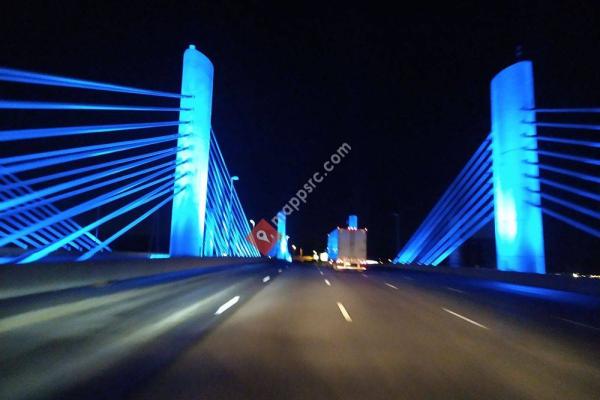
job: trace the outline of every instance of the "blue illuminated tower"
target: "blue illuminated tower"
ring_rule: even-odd
[[[358,219],[357,215],[349,215],[348,218],[348,228],[350,229],[354,229],[354,230],[358,229]]]
[[[288,249],[287,237],[286,230],[286,214],[280,211],[277,215],[277,230],[279,238],[279,241],[277,245],[277,258],[282,260],[286,260],[290,257]]]
[[[541,209],[535,206],[540,204],[539,185],[538,175],[537,152],[526,149],[537,149],[536,126],[530,123],[535,120],[535,106],[532,62],[522,61],[508,67],[495,76],[491,83],[492,142],[495,227],[497,266],[500,270],[524,272],[545,273],[545,262],[542,217]]]
[[[187,95],[181,99],[181,104],[180,120],[190,122],[179,127],[179,133],[187,135],[178,139],[178,147],[187,149],[176,154],[178,165],[175,172],[175,176],[186,175],[175,184],[186,188],[173,197],[170,245],[170,256],[201,256],[204,236],[207,195],[207,187],[211,124],[212,94],[214,69],[212,64],[208,58],[196,49],[193,44],[184,52],[181,94]],[[187,159],[191,162],[184,163]]]

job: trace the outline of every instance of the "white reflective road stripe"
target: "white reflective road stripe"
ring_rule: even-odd
[[[339,302],[337,302],[338,307],[345,320],[348,322],[352,322],[352,320],[349,314],[343,304]]]
[[[239,301],[240,297],[241,296],[235,296],[235,297],[231,299],[219,307],[217,311],[216,310],[215,315],[219,315],[221,314],[234,305]]]
[[[470,323],[484,329],[489,329],[489,328],[479,323],[461,315],[448,309],[444,308],[441,308],[445,311],[453,315]]]

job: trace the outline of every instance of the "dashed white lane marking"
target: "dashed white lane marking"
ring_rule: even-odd
[[[441,308],[445,311],[453,315],[470,323],[484,329],[489,329],[488,327],[468,318],[450,310],[445,308]]]
[[[600,328],[589,325],[579,322],[568,319],[557,317],[557,319],[579,326],[594,330],[596,331],[600,331]]]
[[[324,279],[324,280],[327,285],[327,286],[331,286],[331,284],[329,280],[328,279]]]
[[[363,273],[364,274],[360,274],[365,278],[368,278],[368,275]]]
[[[348,322],[352,322],[352,320],[349,314],[344,306],[341,302],[337,302],[338,307],[345,320]]]
[[[465,293],[464,291],[450,287],[446,287],[446,289],[452,291],[463,294]]]
[[[320,275],[324,276],[322,275],[324,275],[323,272],[319,270]]]
[[[407,276],[403,276],[403,278],[407,280],[411,281],[415,280],[412,278]]]
[[[398,287],[395,286],[389,283],[385,282],[385,286],[386,284],[387,286],[396,290],[398,290]]]
[[[265,283],[269,281],[270,280],[270,276],[265,276],[262,280],[263,283]]]
[[[239,301],[240,297],[241,296],[235,296],[219,307],[215,313],[215,315],[219,315],[221,314],[234,305]]]
[[[278,269],[278,273],[281,273],[282,271],[282,269]]]

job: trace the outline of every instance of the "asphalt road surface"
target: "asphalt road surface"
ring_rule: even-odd
[[[173,399],[600,399],[600,298],[483,280],[411,271],[376,269],[365,272],[336,272],[326,267],[266,264],[244,266],[230,271],[181,279],[143,279],[0,302],[0,399],[48,398]]]

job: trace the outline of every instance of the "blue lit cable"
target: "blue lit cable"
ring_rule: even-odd
[[[8,235],[12,230],[12,228],[9,228],[7,225],[0,221],[0,237],[4,237]],[[27,244],[23,243],[22,241],[16,240],[11,243],[22,249],[26,249],[28,248]]]
[[[21,229],[40,219],[40,214],[33,212],[24,212],[6,220],[6,222],[16,227],[16,229]],[[31,235],[34,239],[38,240],[42,245],[47,244],[55,240],[61,236],[53,227],[49,227],[33,233]],[[0,194],[0,198],[4,203],[9,197],[7,196],[13,196],[17,193],[22,193],[22,189],[18,192],[10,191],[6,194]],[[3,184],[8,180],[4,177],[1,178]],[[74,248],[81,249],[78,245],[74,244]],[[66,250],[70,250],[70,246],[66,245]]]
[[[170,134],[161,136],[115,142],[71,148],[42,152],[25,154],[9,157],[0,158],[0,165],[6,166],[10,164],[21,163],[34,160],[51,159],[61,156],[79,154],[80,158],[68,159],[64,161],[60,161],[60,163],[78,160],[84,158],[97,156],[111,154],[110,150],[117,148],[121,151],[162,143],[170,141],[174,141],[186,135],[174,134]],[[48,166],[56,164],[44,164],[41,166]],[[97,150],[99,153],[92,153]]]
[[[408,257],[403,257],[402,262],[410,262],[414,261],[419,253],[428,242],[431,241],[431,236],[435,234],[438,229],[440,223],[450,210],[452,210],[456,202],[465,198],[463,191],[465,186],[473,189],[472,183],[475,178],[481,180],[481,176],[488,176],[491,161],[490,159],[491,155],[489,151],[484,151],[477,157],[477,161],[472,164],[468,172],[464,175],[460,185],[448,190],[450,194],[444,203],[434,215],[434,217],[428,225],[424,226],[420,234],[421,238],[412,244],[411,247],[407,247]]]
[[[555,158],[563,159],[576,162],[594,165],[600,165],[600,160],[593,158],[586,157],[574,156],[567,154],[556,152],[543,150],[533,149],[525,149],[528,151],[535,151],[539,155]]]
[[[48,158],[37,158],[31,161],[9,165],[6,165],[3,170],[7,173],[16,173],[25,171],[29,171],[50,166],[58,165],[81,160],[115,153],[129,150],[135,147],[142,147],[149,144],[147,141],[146,143],[133,146],[114,146],[110,148],[103,148],[96,151],[73,152],[69,151],[67,155]],[[0,165],[5,165],[2,159],[0,159]],[[166,139],[159,142],[167,141]]]
[[[545,108],[538,108],[534,109],[530,109],[525,111],[534,111],[537,113],[600,113],[600,108],[559,108],[555,109]]]
[[[131,111],[154,112],[172,112],[189,111],[192,110],[188,108],[168,107],[140,106],[115,105],[97,104],[58,103],[52,102],[23,101],[9,100],[0,100],[0,109],[16,109],[39,110],[73,110],[96,111]]]
[[[600,183],[600,177],[590,175],[561,168],[542,163],[537,163],[539,169],[545,170],[572,177],[596,183]],[[531,162],[525,161],[526,164]]]
[[[64,242],[69,242],[75,238],[82,235],[100,225],[153,200],[172,191],[172,188],[174,180],[172,178],[170,181],[153,190],[149,193],[110,213],[104,216],[98,220],[82,228],[82,230],[71,234],[54,243],[36,251],[20,259],[17,263],[24,263],[35,262],[60,248]]]
[[[600,239],[600,230],[594,228],[573,219],[563,215],[559,213],[544,207],[541,207],[543,213],[552,217],[569,225],[573,227],[596,237]]]
[[[439,213],[445,209],[448,202],[451,201],[456,194],[456,188],[463,184],[465,176],[468,176],[476,167],[480,165],[481,159],[485,160],[489,158],[489,153],[491,146],[491,136],[489,134],[470,159],[439,200],[413,235],[399,253],[397,257],[400,262],[405,263],[413,261],[416,256],[415,250],[421,246],[426,238],[424,234],[435,222]]]
[[[570,193],[583,197],[585,197],[596,201],[600,201],[600,195],[565,184],[560,183],[549,179],[544,178],[540,178],[527,174],[524,175],[530,178],[538,179],[541,183],[561,190]]]
[[[558,138],[547,136],[528,135],[525,137],[537,138],[538,141],[545,142],[558,143],[563,144],[580,146],[596,148],[600,148],[600,142],[580,140],[575,139],[563,138]]]
[[[30,192],[34,190],[28,185],[18,179],[15,175],[6,173],[0,167],[0,177],[5,183],[9,182],[1,189],[4,191],[22,188],[23,191]],[[57,229],[63,228],[68,232],[81,228],[73,220],[69,219],[58,224]],[[58,209],[51,203],[40,208],[40,212],[44,213],[48,216],[52,215],[58,212]],[[86,244],[95,245],[97,241],[93,235],[87,235],[81,239],[81,243],[87,249]]]
[[[22,129],[0,131],[0,142],[34,139],[90,134],[94,133],[117,132],[128,130],[134,130],[176,126],[188,124],[188,121],[165,121],[161,122],[151,122],[139,123],[117,124],[75,126],[48,128]]]
[[[435,260],[432,263],[433,266],[437,266],[449,255],[453,252],[461,245],[487,224],[494,220],[493,207],[490,205],[489,209],[482,210],[480,214],[484,217],[481,221],[473,225],[467,233],[466,235],[462,236],[460,240],[450,247]]]
[[[167,175],[161,178],[154,179],[148,183],[140,184],[136,182],[127,185],[123,187],[109,192],[70,208],[42,221],[40,221],[25,228],[18,232],[12,233],[4,238],[0,238],[0,247],[5,245],[16,239],[19,239],[33,232],[55,223],[96,208],[103,205],[138,192],[147,188],[158,184],[172,178],[172,174],[167,172]]]
[[[459,193],[457,198],[446,206],[446,210],[440,214],[435,225],[430,230],[427,241],[423,243],[420,252],[427,252],[427,248],[431,249],[436,246],[440,239],[448,229],[448,224],[452,223],[452,220],[458,218],[465,213],[469,211],[473,204],[481,195],[492,191],[492,184],[491,170],[482,169],[473,177],[478,177],[476,182],[470,185],[468,191]]]
[[[487,154],[490,150],[491,146],[491,135],[488,135],[464,167],[445,192],[407,243],[400,251],[397,257],[401,263],[409,262],[414,260],[414,249],[419,247],[423,241],[423,232],[430,227],[431,223],[435,221],[440,210],[444,208],[446,203],[453,195],[455,188],[461,184],[465,175],[472,171],[474,164],[479,163],[482,158],[485,159]]]
[[[99,172],[95,174],[64,182],[38,190],[23,196],[11,198],[12,199],[0,203],[0,211],[6,210],[13,207],[16,207],[22,204],[39,199],[52,194],[67,190],[71,190],[68,194],[70,198],[76,192],[71,189],[81,185],[86,185],[83,191],[88,191],[133,177],[147,172],[140,171],[104,182],[101,186],[95,185],[88,185],[93,181],[117,174],[175,154],[182,150],[176,149],[170,149],[161,154],[153,157],[147,158],[111,169]],[[154,169],[160,168],[167,164],[173,164],[174,166],[175,161],[170,161],[153,168]],[[35,205],[39,203],[45,204],[44,201],[53,202],[58,200],[41,200],[37,203],[32,203]],[[33,205],[30,202],[29,206]]]
[[[4,213],[0,214],[0,218],[4,218],[18,212],[22,212],[23,209],[27,209],[31,207],[36,207],[42,204],[57,202],[90,191],[135,177],[146,174],[150,172],[157,171],[139,179],[134,184],[141,184],[149,181],[166,173],[173,171],[176,166],[175,161],[170,161],[159,165],[155,166],[123,176],[115,178],[107,182],[101,182],[95,185],[90,186],[86,186],[77,190],[67,192],[48,199],[44,199],[40,200],[36,203],[30,204],[26,204],[22,207],[18,209],[5,211]]]
[[[180,190],[170,195],[138,217],[103,241],[101,244],[82,255],[76,261],[84,261],[89,259],[97,253],[102,250],[131,229],[132,228],[137,225],[166,204],[168,202],[172,200],[175,195],[184,189],[180,189]]]
[[[4,68],[0,68],[0,81],[6,81],[30,84],[44,85],[85,89],[144,95],[171,98],[188,98],[192,96],[160,91],[142,89],[138,88],[111,84],[79,79],[31,72],[13,69]]]
[[[593,130],[600,130],[600,125],[584,124],[560,123],[550,122],[528,121],[524,121],[524,123],[535,125],[538,127],[544,127],[564,129],[572,129]]]
[[[469,201],[461,211],[455,214],[456,221],[447,221],[453,225],[450,226],[446,225],[444,231],[444,235],[435,239],[432,248],[421,257],[421,262],[430,263],[434,259],[438,251],[445,245],[447,241],[452,240],[453,236],[464,222],[467,219],[471,218],[475,212],[487,203],[493,201],[493,194],[491,184],[486,184],[479,189],[477,193],[470,197]]]
[[[125,158],[107,162],[69,170],[25,180],[13,183],[4,188],[0,188],[0,190],[6,190],[22,186],[27,186],[35,184],[44,183],[53,180],[65,178],[74,175],[85,173],[91,171],[96,171],[105,168],[117,165],[124,164],[134,161],[150,158],[157,155],[164,154],[170,151],[170,149],[166,149]]]
[[[567,208],[596,219],[600,219],[600,212],[592,210],[588,208],[578,205],[574,203],[543,192],[539,194],[543,199],[560,205]]]

